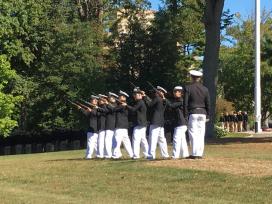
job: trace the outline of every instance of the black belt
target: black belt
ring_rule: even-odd
[[[191,108],[193,109],[189,109],[189,111],[196,110],[206,109],[204,108]]]

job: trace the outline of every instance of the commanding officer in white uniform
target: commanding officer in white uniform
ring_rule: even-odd
[[[189,157],[189,155],[187,143],[186,138],[187,124],[186,120],[184,116],[183,93],[183,88],[180,86],[176,86],[173,91],[173,96],[174,94],[175,101],[171,103],[167,99],[167,106],[174,110],[173,124],[175,128],[174,127],[173,144],[173,154],[172,158],[175,159],[181,158],[179,157],[185,158]]]
[[[151,100],[149,97],[145,96],[144,91],[143,94],[146,105],[152,109],[152,114],[151,123],[149,131],[149,154],[148,159],[155,159],[156,155],[156,151],[157,143],[159,143],[160,148],[162,157],[165,158],[169,158],[169,156],[167,146],[167,142],[165,137],[164,126],[164,114],[166,106],[165,96],[164,96],[167,92],[163,87],[157,86],[156,92],[156,96]]]
[[[133,158],[133,153],[130,139],[128,135],[128,129],[129,125],[128,120],[128,110],[126,106],[126,98],[130,96],[129,95],[123,91],[119,91],[119,100],[121,103],[114,110],[116,113],[116,127],[114,135],[114,139],[115,139],[114,143],[113,154],[112,158],[117,159],[121,157],[122,155],[120,148],[122,142],[130,158]]]
[[[190,139],[190,142],[192,146],[192,153],[191,158],[195,159],[198,158],[202,158],[204,151],[204,139],[206,126],[206,122],[209,118],[210,110],[210,101],[209,92],[207,88],[201,84],[200,80],[203,74],[200,72],[195,70],[191,70],[190,72],[192,83],[185,88],[185,98],[184,103],[185,117],[189,116],[188,131]]]
[[[90,103],[95,107],[91,109],[92,108],[84,109],[80,108],[85,115],[89,117],[90,122],[89,123],[89,128],[87,134],[87,140],[86,159],[90,159],[93,158],[92,155],[97,149],[98,130],[97,119],[97,118],[99,114],[96,107],[97,107],[98,97],[93,95],[92,94],[90,101]]]
[[[128,105],[127,107],[131,112],[136,113],[136,121],[134,122],[133,135],[132,139],[133,141],[133,147],[134,157],[132,158],[136,159],[140,158],[140,146],[142,146],[144,150],[143,153],[146,158],[148,157],[148,143],[146,138],[147,116],[146,117],[147,112],[147,108],[145,103],[143,100],[142,92],[137,86],[133,91],[133,95],[134,99],[136,102],[134,106],[130,106]]]

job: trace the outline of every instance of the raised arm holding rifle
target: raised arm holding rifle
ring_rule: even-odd
[[[162,157],[165,158],[169,158],[169,156],[167,148],[167,144],[164,131],[164,114],[166,106],[165,95],[167,92],[165,89],[159,86],[158,85],[156,89],[149,81],[148,83],[156,93],[155,97],[151,100],[150,98],[146,96],[144,92],[142,92],[143,96],[143,98],[147,106],[153,110],[152,113],[151,123],[149,131],[149,146],[150,144],[149,153],[149,159],[155,159],[156,155],[156,150],[157,144],[159,141]]]
[[[83,110],[82,110],[85,115],[89,117],[90,122],[89,124],[89,128],[87,132],[87,144],[86,155],[86,159],[90,159],[93,158],[93,154],[94,152],[97,148],[98,130],[98,125],[97,120],[99,113],[97,110],[98,97],[93,95],[92,94],[90,101],[90,103],[93,108],[91,108],[83,104],[81,104],[83,108]]]

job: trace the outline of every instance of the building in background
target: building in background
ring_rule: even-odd
[[[145,28],[147,28],[152,25],[152,21],[154,20],[156,11],[152,10],[146,10],[138,11],[135,15],[131,14],[131,10],[121,9],[123,10],[118,11],[117,14],[117,18],[120,22],[118,24],[118,30],[120,34],[125,34],[129,33],[129,22],[134,20],[138,20]],[[136,17],[137,19],[134,18]]]

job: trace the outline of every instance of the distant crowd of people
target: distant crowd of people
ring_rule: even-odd
[[[229,112],[221,113],[219,121],[222,128],[229,132],[240,132],[247,131],[248,121],[248,116],[247,112],[243,111],[244,112],[240,111],[236,112],[232,111],[233,112],[227,113]]]

